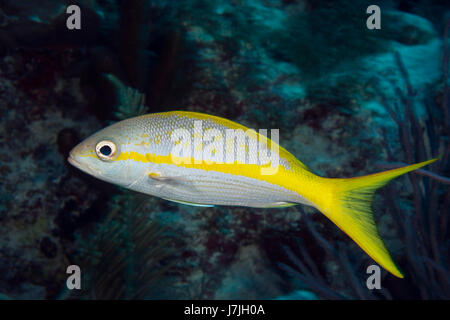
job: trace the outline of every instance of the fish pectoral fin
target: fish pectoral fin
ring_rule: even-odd
[[[189,183],[189,181],[188,181],[182,177],[175,177],[163,176],[159,173],[155,172],[150,172],[152,173],[148,173],[148,177],[153,180],[156,181],[158,181],[164,183],[175,183],[173,184]]]
[[[186,177],[178,176],[164,176],[157,172],[152,172],[147,174],[153,183],[158,187],[170,187],[182,190],[186,192],[193,193],[197,191],[191,180],[187,179]]]
[[[177,200],[164,198],[166,200],[182,204],[187,205],[201,207],[214,207],[214,205],[206,204],[195,203],[186,201]]]
[[[182,177],[173,177],[163,176],[157,172],[148,173],[148,177],[154,181],[158,187],[167,187],[180,190],[182,189],[185,192],[193,193],[197,193],[196,189],[192,182],[186,178]],[[214,205],[208,204],[204,204],[186,201],[164,198],[165,200],[191,206],[204,207],[214,207]]]
[[[163,181],[169,179],[169,177],[165,177],[160,174],[160,173],[155,172],[151,172],[147,174],[149,178],[154,180],[157,181]]]

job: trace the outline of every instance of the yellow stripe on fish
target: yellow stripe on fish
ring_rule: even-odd
[[[374,192],[395,177],[417,169],[436,160],[431,160],[380,173],[349,179],[332,179],[320,177],[310,172],[306,166],[275,142],[258,133],[230,120],[201,113],[175,111],[145,115],[125,120],[100,130],[75,147],[71,152],[69,162],[84,171],[98,178],[133,190],[180,203],[201,206],[224,205],[270,208],[291,206],[299,203],[315,207],[331,220],[348,235],[369,255],[378,263],[397,277],[404,277],[390,256],[378,232],[374,222],[371,207]],[[241,130],[246,133],[246,140],[228,136],[231,130]],[[245,158],[227,158],[231,151]],[[180,134],[178,140],[173,138],[175,134]]]

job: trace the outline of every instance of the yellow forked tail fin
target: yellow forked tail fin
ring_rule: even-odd
[[[352,238],[367,254],[388,271],[399,278],[403,278],[401,271],[397,268],[379,235],[378,231],[373,218],[371,207],[375,191],[386,184],[392,179],[436,161],[438,159],[434,159],[392,170],[364,176],[346,179],[326,179],[329,192],[325,192],[316,199],[315,203],[320,211],[336,224],[339,228]]]

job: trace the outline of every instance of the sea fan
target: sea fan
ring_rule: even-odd
[[[173,266],[176,261],[169,237],[166,230],[160,223],[150,220],[147,214],[142,209],[144,201],[140,195],[131,194],[127,192],[114,197],[113,203],[106,219],[95,227],[95,232],[86,239],[79,237],[79,252],[72,262],[79,265],[83,273],[82,284],[82,289],[78,295],[70,295],[70,298],[93,299],[143,299],[154,298],[156,283],[163,280],[165,273]]]
[[[116,118],[121,119],[126,119],[134,116],[138,116],[147,113],[148,109],[145,105],[145,94],[140,93],[139,91],[133,88],[125,86],[118,78],[111,74],[103,74],[114,86],[116,90],[117,97],[118,102],[113,113]]]

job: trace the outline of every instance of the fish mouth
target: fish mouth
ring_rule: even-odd
[[[70,164],[80,169],[81,169],[81,163],[76,160],[71,153],[67,159]]]
[[[74,154],[70,153],[68,158],[67,159],[69,163],[77,168],[82,171],[94,176],[97,176],[98,174],[95,170],[88,165],[89,164],[79,162],[73,155]]]

